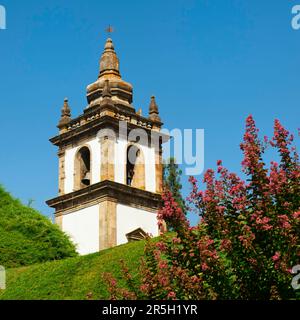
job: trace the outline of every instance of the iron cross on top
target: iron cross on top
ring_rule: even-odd
[[[105,31],[110,34],[114,32],[114,29],[110,24],[106,29]]]

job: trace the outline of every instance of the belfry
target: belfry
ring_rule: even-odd
[[[119,67],[119,60],[116,54],[112,40],[108,38],[100,60],[100,71],[97,81],[87,86],[87,97],[88,105],[82,114],[75,118],[71,119],[71,110],[68,100],[64,101],[61,117],[58,126],[59,134],[50,139],[51,143],[58,147],[59,169],[59,197],[46,201],[48,205],[55,209],[55,220],[62,230],[68,234],[76,245],[79,254],[87,254],[142,238],[147,234],[154,236],[160,235],[157,220],[157,213],[161,199],[163,174],[162,165],[162,143],[169,138],[161,132],[162,123],[155,97],[151,97],[148,117],[142,116],[141,111],[137,112],[132,104],[133,98],[133,90],[132,85],[121,78]]]

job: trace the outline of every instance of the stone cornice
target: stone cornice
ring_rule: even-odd
[[[95,105],[86,109],[83,114],[71,120],[66,128],[69,131],[90,121],[94,117],[101,117],[101,112],[106,111],[110,111],[111,113],[118,114],[124,117],[129,117],[137,122],[147,123],[145,124],[150,128],[155,127],[155,126],[160,128],[163,124],[163,123],[159,121],[155,121],[137,114],[134,110],[129,107],[125,105],[113,102],[113,105],[100,105],[102,104]]]
[[[137,129],[143,129],[147,132],[149,136],[152,134],[160,136],[163,142],[167,141],[169,138],[169,136],[159,132],[159,129],[154,131],[153,126],[156,122],[151,121],[136,114],[134,114],[135,118],[131,117],[130,113],[123,114],[115,111],[116,109],[109,107],[99,107],[91,113],[87,113],[73,120],[70,124],[70,128],[66,131],[50,139],[50,142],[55,145],[61,147],[73,143],[77,140],[83,139],[87,137],[95,135],[100,129],[107,128],[111,128],[118,132],[119,128],[119,121],[126,121],[127,123],[128,130]]]
[[[161,195],[147,191],[135,188],[122,184],[107,180],[103,181],[80,190],[57,197],[46,202],[50,207],[55,208],[57,214],[76,208],[76,207],[95,202],[99,203],[109,198],[116,201],[117,203],[124,204],[131,206],[138,206],[150,208],[157,210],[161,204]]]
[[[128,103],[132,103],[132,92],[126,91],[128,90],[123,90],[120,88],[118,88],[118,84],[116,82],[115,87],[116,88],[111,88],[111,92],[113,96],[117,96],[124,99],[128,101]],[[96,90],[92,92],[87,94],[87,99],[89,104],[94,100],[99,99],[102,95],[102,89],[96,89]],[[128,107],[132,110],[134,110],[134,107]]]

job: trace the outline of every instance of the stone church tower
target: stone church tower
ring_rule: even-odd
[[[58,125],[59,134],[51,139],[51,143],[58,147],[59,167],[59,196],[46,202],[49,206],[55,209],[55,220],[62,230],[68,234],[77,246],[79,254],[87,254],[125,243],[131,240],[142,238],[146,233],[156,236],[160,234],[157,223],[157,212],[160,204],[162,188],[162,143],[169,138],[160,132],[162,124],[155,98],[151,98],[148,117],[142,116],[141,111],[136,112],[132,104],[133,96],[133,90],[132,85],[122,79],[119,70],[119,60],[116,54],[112,40],[107,38],[104,51],[100,60],[100,72],[97,81],[87,87],[87,98],[88,104],[82,115],[72,119],[68,99],[64,101],[61,118]]]

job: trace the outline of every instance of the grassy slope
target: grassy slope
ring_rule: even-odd
[[[86,299],[86,295],[92,291],[93,299],[108,299],[107,287],[102,278],[103,272],[110,272],[118,279],[122,279],[119,260],[123,259],[136,280],[138,280],[138,271],[141,257],[144,251],[144,241],[139,242],[134,242],[103,251],[99,253],[57,261],[44,263],[26,267],[7,270],[7,289],[4,291],[0,291],[0,300],[15,300],[32,299],[36,300],[51,299],[55,300],[70,299]],[[120,280],[120,284],[124,284],[123,280]]]
[[[15,199],[0,185],[0,264],[8,268],[30,265],[30,264],[39,263],[51,260],[56,260],[77,255],[74,246],[63,232],[61,232],[57,226],[51,223],[49,219],[33,209],[23,205],[19,200]]]

